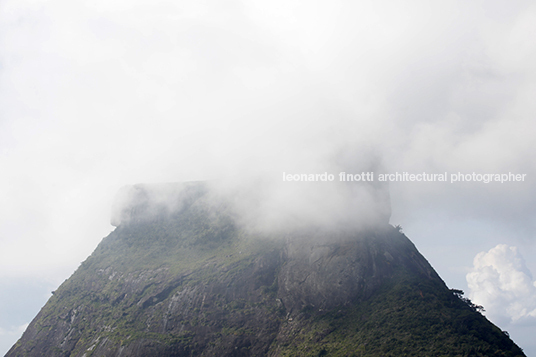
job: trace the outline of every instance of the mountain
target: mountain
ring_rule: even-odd
[[[236,219],[232,200],[215,197],[205,182],[152,187],[139,185],[122,190],[112,220],[117,227],[55,292],[6,356],[165,356],[525,356],[508,336],[479,313],[479,307],[462,297],[460,291],[451,291],[405,235],[384,221],[365,228],[313,226],[270,231],[248,229]]]

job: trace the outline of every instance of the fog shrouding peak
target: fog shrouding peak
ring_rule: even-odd
[[[278,177],[266,176],[251,172],[241,180],[229,177],[206,182],[193,182],[170,184],[141,184],[124,187],[118,192],[112,210],[112,225],[128,224],[131,220],[140,221],[153,219],[178,212],[189,202],[203,196],[207,205],[228,209],[238,224],[250,230],[268,233],[292,231],[298,229],[321,229],[358,230],[388,224],[390,215],[390,204],[387,184],[373,180],[377,174],[374,165],[364,165],[365,159],[360,163],[357,158],[346,155],[333,162],[324,172],[296,173],[281,173]]]
[[[248,226],[264,230],[283,230],[320,227],[324,228],[353,229],[365,228],[388,223],[391,209],[387,184],[378,182],[374,177],[378,165],[372,163],[372,158],[354,157],[347,155],[339,155],[337,159],[315,169],[289,172],[283,171],[276,176],[252,176],[249,181],[223,181],[218,184],[218,190],[235,193],[235,208],[241,221]]]

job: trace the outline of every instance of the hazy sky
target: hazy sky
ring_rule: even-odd
[[[117,190],[127,184],[183,181],[229,177],[281,177],[282,173],[337,173],[336,157],[381,161],[385,172],[512,173],[527,174],[524,182],[491,183],[409,182],[391,184],[392,224],[399,224],[450,287],[463,289],[476,302],[484,305],[488,317],[511,335],[529,355],[536,354],[536,284],[531,272],[536,274],[535,204],[536,62],[536,6],[529,1],[277,1],[180,1],[98,0],[86,1],[2,0],[0,10],[0,353],[7,351],[53,291],[112,229],[109,213]]]

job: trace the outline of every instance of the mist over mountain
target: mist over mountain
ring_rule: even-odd
[[[389,225],[388,195],[385,187],[366,184],[307,185],[297,197],[312,198],[297,205],[285,194],[280,197],[269,183],[256,183],[241,189],[220,183],[192,182],[180,184],[138,185],[126,187],[119,192],[112,213],[112,223],[117,227],[56,291],[6,356],[300,356],[459,356],[524,356],[522,350],[502,331],[479,313],[479,307],[448,287],[400,229]],[[308,204],[324,198],[326,208],[306,209]],[[270,208],[282,210],[267,216]],[[284,206],[281,197],[287,197],[288,206]],[[321,216],[332,212],[327,220]],[[355,224],[348,219],[354,214]]]

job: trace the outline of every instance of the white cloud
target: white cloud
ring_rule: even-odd
[[[470,297],[476,304],[483,305],[489,317],[498,323],[515,322],[529,318],[536,318],[536,283],[533,279],[531,272],[527,269],[524,259],[516,247],[500,244],[486,252],[481,252],[474,259],[474,268],[466,277],[470,291]]]
[[[534,77],[536,73],[530,41],[536,9],[522,3],[510,4],[507,11],[485,2],[483,11],[465,2],[433,3],[412,0],[402,4],[391,1],[365,2],[235,1],[221,5],[218,1],[144,2],[137,1],[89,2],[10,0],[0,3],[0,153],[1,177],[0,265],[4,275],[20,271],[30,274],[58,263],[74,268],[110,229],[108,213],[116,189],[126,184],[204,179],[249,169],[272,173],[325,171],[330,157],[348,143],[358,153],[373,146],[391,171],[515,171],[536,174],[534,161],[529,159],[533,149]],[[536,189],[534,182],[512,185],[478,186],[406,185],[397,194],[407,212],[416,211],[412,205],[430,204],[454,215],[479,215],[498,220],[508,217],[532,222]]]

